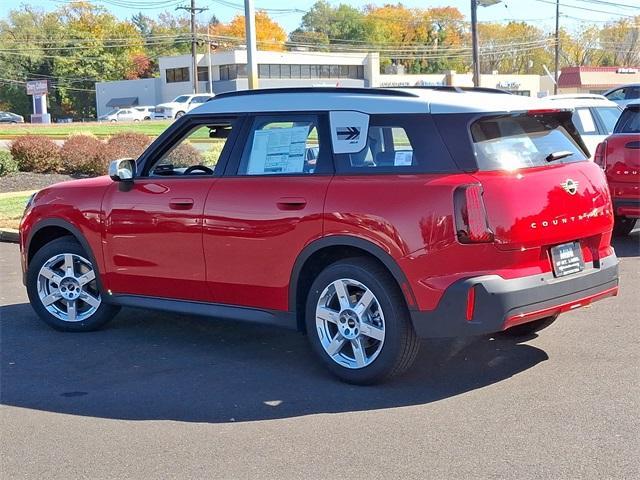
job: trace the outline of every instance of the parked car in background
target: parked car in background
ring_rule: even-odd
[[[128,108],[122,108],[116,109],[104,115],[98,117],[98,121],[120,122],[123,121],[141,121],[149,118],[147,113],[143,110],[139,110],[135,107]]]
[[[572,108],[574,111],[572,119],[589,151],[589,155],[593,157],[598,144],[613,132],[614,127],[622,111],[621,107],[615,103],[608,100],[604,96],[595,94],[563,94],[545,97],[540,101],[544,103],[552,104],[554,108]]]
[[[632,103],[636,101],[640,101],[640,83],[631,84],[615,87],[607,91],[603,94],[606,98],[622,106]]]
[[[177,119],[194,108],[206,102],[215,96],[212,94],[197,94],[193,95],[180,95],[170,102],[162,103],[156,106],[153,117],[155,119]]]
[[[124,305],[271,324],[305,331],[317,358],[340,379],[361,385],[383,381],[408,369],[417,356],[421,338],[479,335],[503,331],[507,335],[528,335],[550,325],[560,314],[618,293],[618,260],[610,244],[613,216],[606,181],[598,166],[587,160],[584,144],[572,123],[570,110],[541,108],[538,100],[496,93],[418,89],[311,88],[269,89],[222,94],[177,120],[137,159],[118,159],[111,164],[108,177],[77,180],[42,189],[28,203],[20,229],[22,265],[30,303],[42,319],[57,330],[88,331],[100,328]]]
[[[135,111],[141,112],[143,115],[143,120],[152,120],[155,109],[156,108],[153,106],[135,106],[137,107],[133,107]]]
[[[615,218],[614,234],[627,235],[633,230],[640,215],[640,102],[628,104],[617,122],[612,135],[599,145],[593,160],[604,169],[606,174],[613,202]]]
[[[8,123],[13,124],[20,123],[24,123],[24,117],[11,112],[6,112],[0,111],[0,123]]]

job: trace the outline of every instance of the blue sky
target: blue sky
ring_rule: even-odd
[[[554,0],[504,0],[502,3],[488,7],[479,7],[478,21],[493,21],[526,20],[548,30],[553,29],[555,12]],[[620,18],[620,14],[640,14],[640,6],[634,8],[616,7],[580,0],[561,0],[561,24],[572,30],[578,29],[586,22],[595,22],[599,23]],[[152,17],[164,10],[174,11],[176,5],[187,5],[190,0],[113,0],[91,0],[95,3],[102,5],[118,17],[128,18],[139,10]],[[314,4],[316,0],[255,0],[256,8],[265,8],[272,9],[270,15],[275,19],[289,32],[299,25],[303,13],[291,10],[306,10]],[[213,13],[222,21],[227,21],[240,12],[244,0],[196,0],[196,6],[210,8],[206,11],[198,16],[205,22]],[[409,7],[426,7],[449,6],[457,7],[465,16],[469,17],[470,0],[403,0],[403,4]],[[35,5],[47,11],[52,10],[65,3],[65,0],[35,0],[26,2],[17,0],[0,0],[0,17],[5,17],[9,11],[20,3]],[[346,3],[356,7],[371,3],[379,5],[398,2],[391,0],[380,0],[362,1],[344,0],[340,1],[330,0],[330,4]],[[620,0],[628,5],[638,5],[636,0]],[[596,9],[604,12],[595,12],[584,9]],[[159,4],[163,4],[164,8],[153,8]],[[275,12],[276,8],[290,11]]]

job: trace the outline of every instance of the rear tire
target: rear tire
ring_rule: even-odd
[[[637,219],[633,218],[624,217],[616,216],[613,230],[613,234],[617,236],[627,236],[632,232],[635,227]]]
[[[339,261],[328,266],[315,278],[308,295],[306,305],[306,324],[309,340],[314,351],[329,370],[345,382],[363,385],[379,383],[405,372],[413,363],[419,350],[419,340],[413,328],[404,298],[394,279],[385,268],[373,260],[365,258],[352,258]]]
[[[92,331],[100,328],[115,316],[120,308],[104,302],[100,294],[98,272],[87,253],[73,237],[67,236],[52,241],[37,251],[29,265],[27,273],[27,291],[31,305],[40,318],[56,330],[76,332],[81,331]]]
[[[546,328],[552,324],[558,317],[558,315],[552,315],[554,316],[546,317],[541,319],[526,323],[514,326],[500,333],[508,337],[524,337],[529,336],[537,332]]]

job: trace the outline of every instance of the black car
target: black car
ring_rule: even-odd
[[[24,117],[10,112],[6,112],[0,111],[0,123],[9,123],[13,124],[18,123],[24,123]]]

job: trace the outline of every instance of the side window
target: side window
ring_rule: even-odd
[[[212,175],[233,130],[234,121],[218,122],[200,125],[190,130],[155,162],[151,166],[148,170],[150,176]]]
[[[640,98],[640,86],[630,86],[632,87],[627,87],[625,90],[625,100],[631,100]]]
[[[414,150],[405,128],[401,126],[387,125],[376,125],[370,124],[367,135],[367,142],[365,147],[361,152],[353,154],[346,154],[351,168],[377,168],[400,167],[414,166],[416,164],[413,153]]]
[[[623,88],[620,88],[609,93],[607,96],[608,99],[613,101],[616,100],[623,100],[625,97],[625,92]]]
[[[456,167],[437,130],[433,115],[421,114],[406,114],[402,115],[371,115],[369,119],[369,126],[366,135],[366,144],[360,152],[335,155],[338,171],[342,173],[422,173],[455,171]]]
[[[240,162],[237,175],[310,174],[315,173],[321,158],[326,158],[325,149],[329,147],[320,139],[322,128],[320,115],[307,115],[283,114],[275,116],[258,116],[254,118]]]
[[[618,119],[620,117],[621,111],[618,107],[600,107],[598,108],[594,108],[595,113],[599,118],[603,129],[605,134],[611,134]]]
[[[577,108],[572,117],[573,122],[576,128],[581,135],[590,134],[597,134],[597,128],[595,122],[589,109],[587,108]]]

